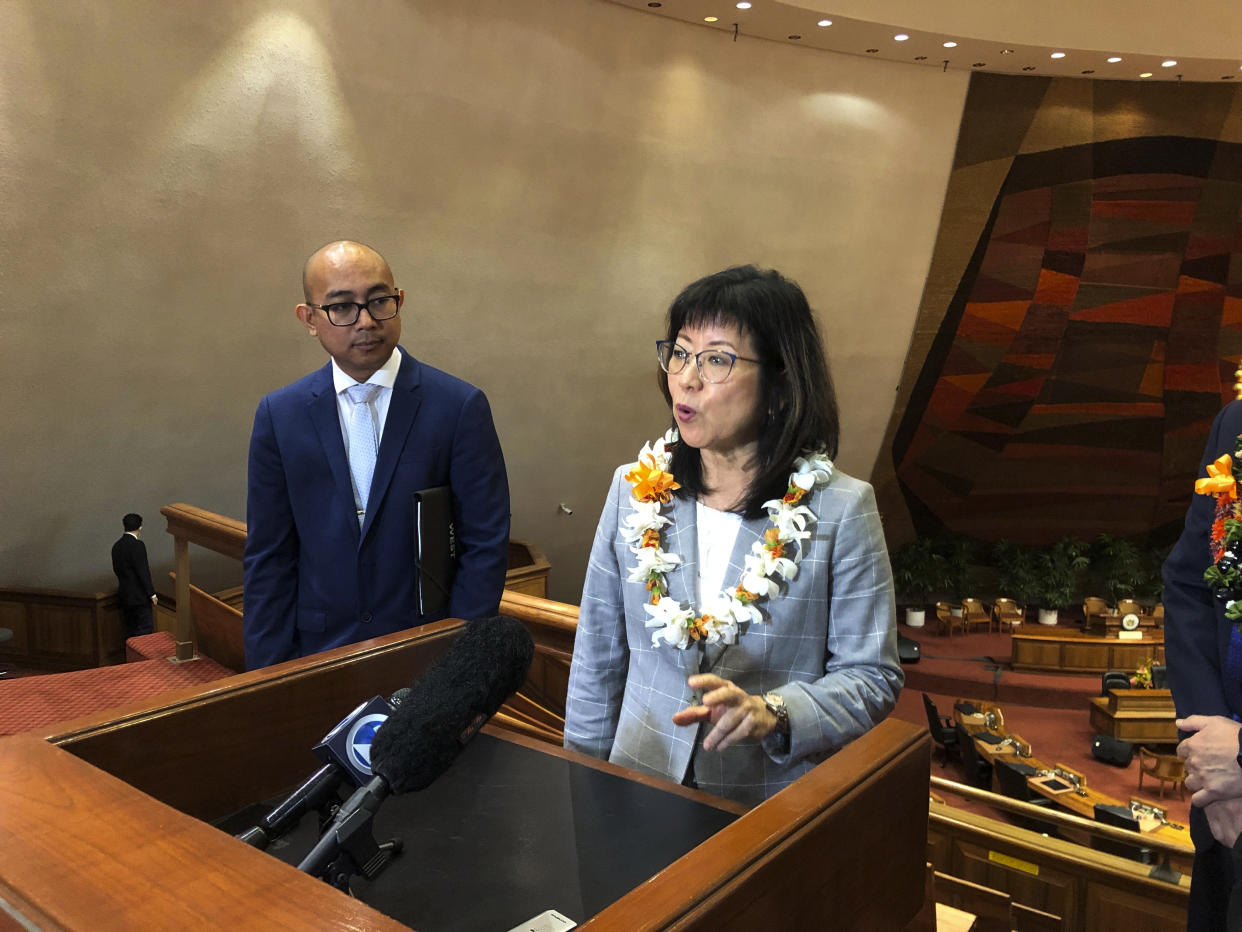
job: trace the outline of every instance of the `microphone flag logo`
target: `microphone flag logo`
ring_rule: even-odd
[[[316,756],[324,763],[331,763],[340,767],[355,786],[362,786],[373,778],[370,754],[371,744],[376,732],[394,710],[390,702],[378,695],[357,707],[331,730],[314,749]]]
[[[370,714],[359,719],[351,727],[346,742],[346,748],[351,764],[359,770],[373,776],[370,754],[371,745],[377,730],[387,719],[387,714]]]

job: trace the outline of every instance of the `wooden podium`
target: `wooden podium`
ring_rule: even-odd
[[[357,702],[407,685],[452,643],[464,623],[450,620],[167,695],[158,700],[0,740],[0,929],[267,928],[403,929],[407,927],[207,823],[291,788],[317,766],[309,750]],[[929,735],[915,726],[889,719],[767,802],[745,813],[593,916],[573,917],[586,929],[903,928],[922,907],[925,876]],[[491,736],[557,757],[724,810],[741,811],[728,802],[487,726]],[[463,901],[487,873],[487,863],[447,864]]]

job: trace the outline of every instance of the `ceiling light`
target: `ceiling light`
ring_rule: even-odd
[[[943,48],[953,48],[957,47],[957,43],[954,41],[947,41],[943,43]]]
[[[1061,59],[1066,57],[1066,53],[1062,52],[1054,52],[1050,54],[1050,58],[1055,59]]]
[[[1145,72],[1138,75],[1142,78],[1148,78],[1153,76],[1153,72]]]
[[[1177,65],[1179,63],[1175,60],[1170,60],[1162,61],[1162,67],[1172,67]]]
[[[832,25],[832,20],[828,19],[822,19],[814,25],[822,27]]]
[[[742,0],[742,2],[736,3],[736,8],[743,10],[750,9],[752,5],[748,0]]]
[[[708,16],[704,18],[704,22],[713,23],[718,21],[718,17],[714,16]]]
[[[794,41],[799,40],[803,37],[799,34],[790,34],[787,38]]]
[[[1107,63],[1118,63],[1122,61],[1122,57],[1116,56],[1112,56],[1107,59]]]
[[[1007,49],[1002,49],[999,54],[1006,55],[1014,54],[1014,49],[1009,48]]]
[[[894,35],[894,40],[899,42],[903,42],[909,40],[909,35],[904,33],[901,33]]]

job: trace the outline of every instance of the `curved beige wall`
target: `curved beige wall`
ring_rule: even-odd
[[[553,595],[575,602],[610,471],[667,426],[651,358],[665,306],[682,284],[728,264],[752,261],[777,267],[801,281],[821,315],[843,403],[845,470],[867,476],[887,421],[931,253],[968,77],[729,38],[596,0],[146,3],[9,0],[0,6],[0,339],[4,359],[0,502],[5,528],[0,584],[88,589],[113,585],[107,555],[124,511],[142,511],[157,577],[168,571],[172,549],[157,508],[175,500],[243,517],[247,442],[256,399],[326,360],[293,318],[303,257],[324,241],[345,235],[371,242],[387,255],[407,296],[404,344],[418,356],[482,386],[491,397],[512,480],[515,535],[535,540],[553,560]]]
[[[1195,0],[1189,3],[1158,0],[1042,0],[1036,3],[957,0],[930,3],[925,0],[832,0],[829,11],[806,4],[789,4],[815,13],[831,12],[835,15],[953,36],[995,40],[999,42],[1066,48],[1110,50],[1124,52],[1242,61],[1239,39],[1242,35],[1242,5],[1230,0]]]

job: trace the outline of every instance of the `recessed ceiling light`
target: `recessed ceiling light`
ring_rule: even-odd
[[[704,22],[713,23],[718,21],[718,17],[714,16],[708,16],[704,18]]]
[[[924,55],[919,55],[921,56],[917,56],[913,59],[916,61],[926,61],[928,56]]]
[[[1220,76],[1222,80],[1229,80],[1234,79],[1235,76],[1231,74],[1227,75]]]
[[[1021,69],[1028,72],[1036,70],[1035,66],[1025,66]]]
[[[803,37],[799,34],[792,34],[787,37],[790,40],[799,40]]]
[[[657,2],[657,0],[652,0],[652,2],[648,2],[647,6],[651,8],[659,8],[663,5],[661,2]]]
[[[909,40],[909,35],[904,33],[899,33],[894,36],[894,40],[899,42],[903,42]]]
[[[1122,61],[1122,57],[1116,56],[1112,56],[1107,59],[1107,63],[1118,63]]]
[[[999,54],[1006,55],[1014,54],[1014,49],[1009,48],[1007,49],[1002,49]]]
[[[1093,74],[1095,73],[1094,69],[1087,69],[1082,71],[1081,70],[1081,74],[1088,75]]]
[[[973,68],[978,68],[985,67],[986,63],[984,62],[976,62],[971,64]]]
[[[742,0],[742,2],[736,3],[736,8],[742,10],[751,9],[752,4],[746,0]]]
[[[869,48],[864,51],[869,54],[873,54],[878,53],[879,49],[877,48]]]
[[[943,43],[943,48],[953,48],[957,47],[957,43],[954,41],[947,41]]]
[[[826,19],[822,19],[816,23],[820,28],[829,27],[833,24],[832,20]]]
[[[1161,63],[1162,67],[1171,67],[1175,66],[1179,63],[1175,60],[1169,59],[1171,60],[1166,60]]]
[[[1142,78],[1148,78],[1153,76],[1153,72],[1145,72],[1138,75]]]
[[[1062,52],[1054,52],[1050,54],[1050,58],[1055,59],[1061,59],[1066,57],[1066,53]]]

